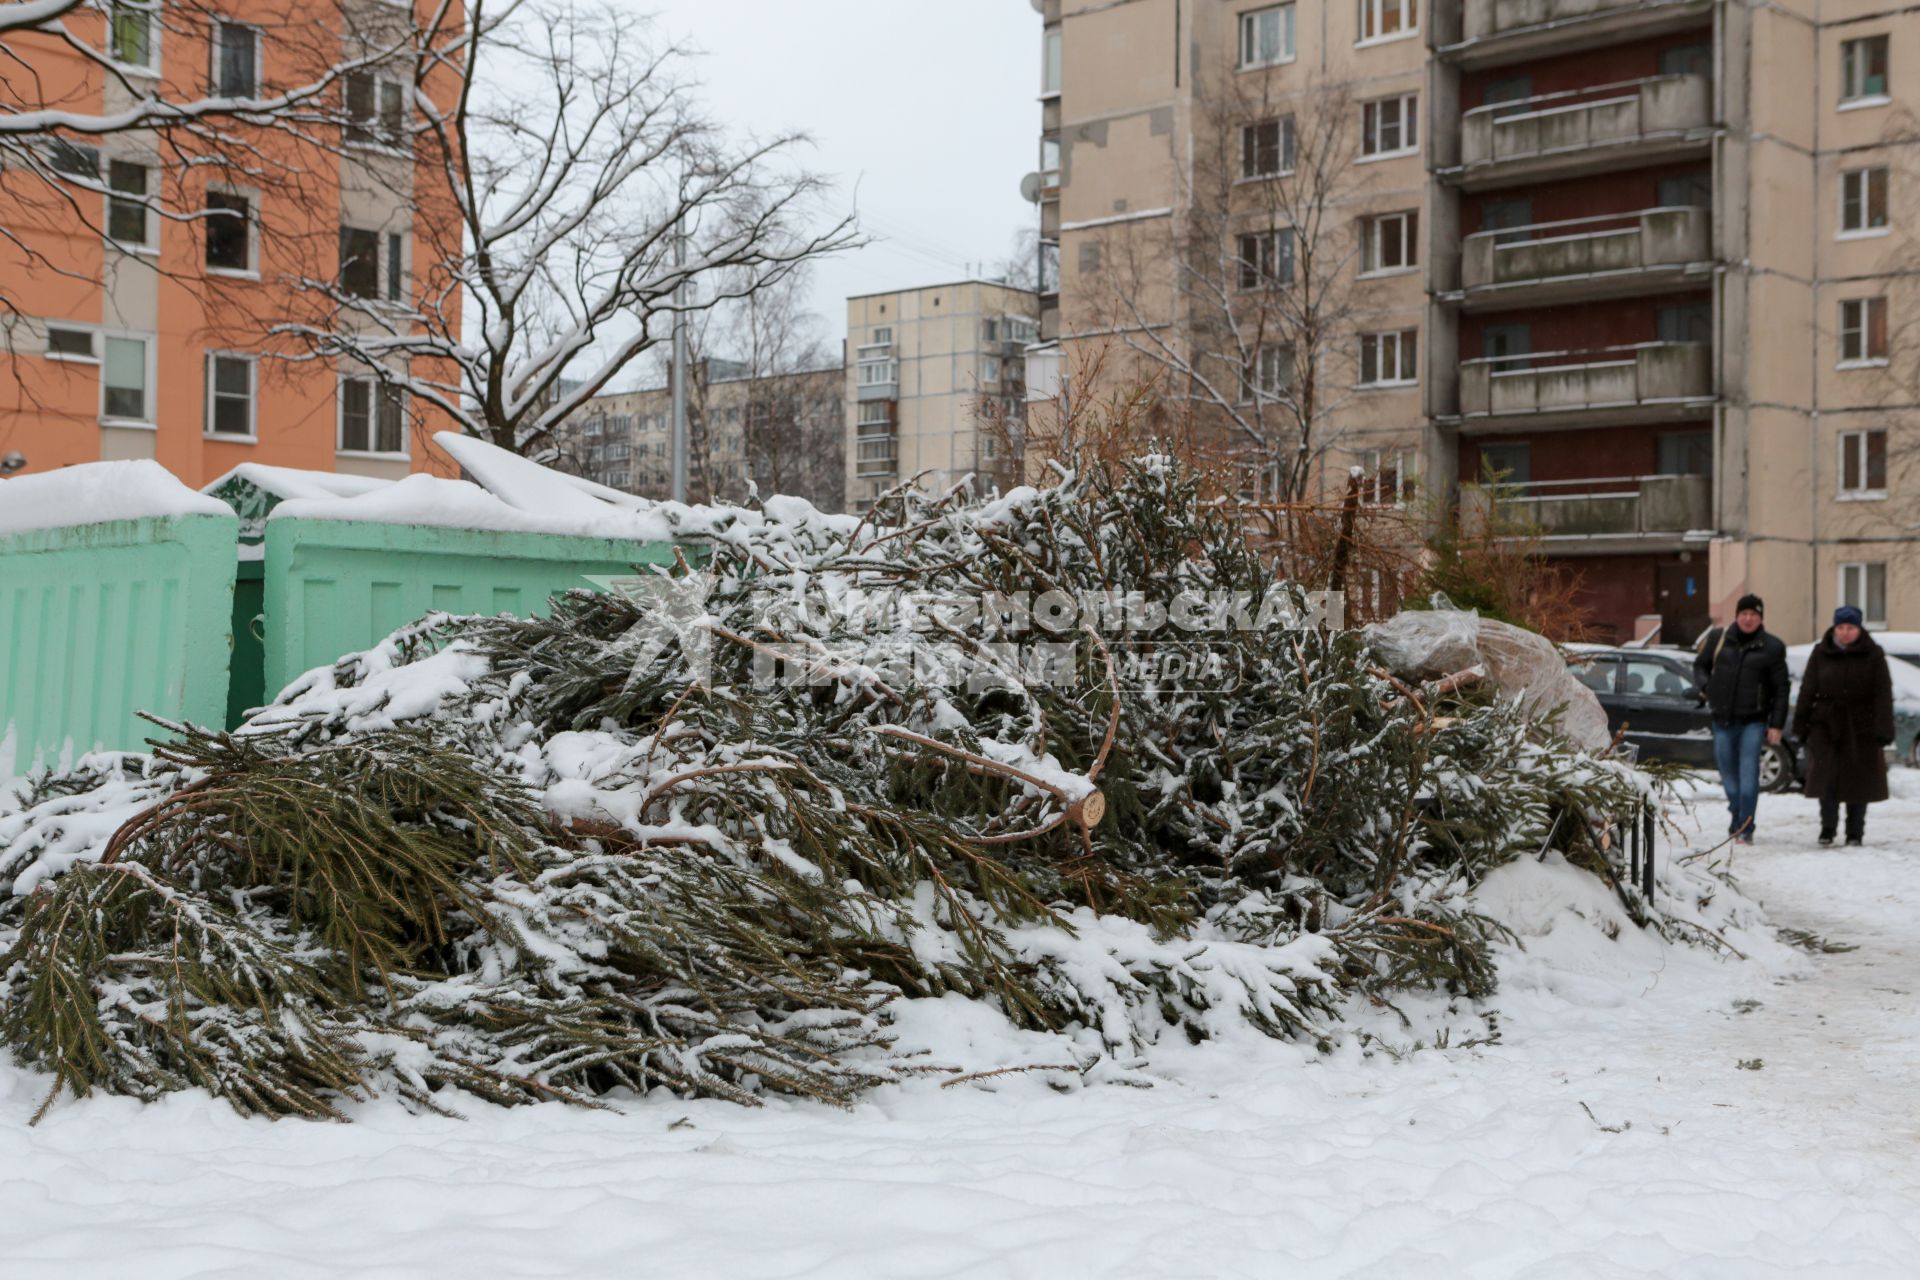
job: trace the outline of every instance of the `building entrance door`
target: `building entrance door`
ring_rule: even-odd
[[[1661,563],[1656,566],[1655,611],[1661,615],[1662,624],[1659,643],[1689,647],[1711,625],[1707,602],[1707,565],[1704,559],[1696,558],[1686,562]]]

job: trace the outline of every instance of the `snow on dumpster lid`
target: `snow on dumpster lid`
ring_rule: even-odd
[[[342,497],[354,497],[390,485],[393,481],[382,478],[275,466],[256,463],[243,463],[203,487],[202,493],[213,494],[231,482],[240,481],[283,499]]]
[[[232,511],[221,501],[193,490],[154,460],[130,460],[81,464],[53,471],[0,480],[0,534],[46,529],[67,528],[119,520],[188,515],[232,516]]]
[[[417,473],[375,491],[353,497],[306,498],[283,501],[267,516],[269,522],[298,518],[415,525],[499,532],[528,532],[645,541],[665,541],[673,536],[669,523],[649,513],[615,508],[605,504],[585,504],[575,498],[573,511],[530,512],[511,505],[474,483]]]

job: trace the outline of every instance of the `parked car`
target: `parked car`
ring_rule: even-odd
[[[1890,650],[1888,666],[1893,689],[1896,739],[1890,751],[1894,762],[1920,768],[1920,653],[1909,659]],[[1799,682],[1814,646],[1810,643],[1789,647],[1787,652],[1789,669],[1794,681],[1794,694],[1797,701]],[[1890,633],[1898,637],[1920,638],[1916,633]],[[1882,641],[1881,633],[1875,633],[1876,642]]]
[[[1695,690],[1692,673],[1693,650],[1674,647],[1620,647],[1577,645],[1567,646],[1576,677],[1595,693],[1607,715],[1610,730],[1617,734],[1625,727],[1625,741],[1637,749],[1639,759],[1675,762],[1699,768],[1715,768],[1710,714],[1703,695]],[[1774,792],[1790,789],[1800,779],[1800,745],[1788,735],[1778,744],[1765,746],[1761,759],[1760,784],[1763,791]]]
[[[1920,670],[1920,632],[1873,631],[1873,635],[1876,642],[1889,657]]]

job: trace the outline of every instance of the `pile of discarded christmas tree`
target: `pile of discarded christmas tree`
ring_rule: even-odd
[[[1136,1059],[1170,1035],[1197,1043],[1242,1020],[1273,1036],[1325,1041],[1345,1002],[1434,986],[1473,998],[1491,990],[1494,926],[1468,909],[1467,891],[1495,866],[1552,848],[1608,880],[1619,869],[1607,822],[1643,803],[1645,775],[1569,744],[1558,724],[1473,673],[1425,685],[1393,675],[1362,631],[1317,625],[1298,590],[1274,578],[1232,517],[1173,465],[1152,461],[978,504],[898,493],[858,520],[776,500],[767,511],[676,510],[689,556],[664,577],[559,597],[548,619],[433,617],[299,682],[231,735],[186,729],[150,755],[92,757],[0,810],[0,1040],[76,1095],[97,1089],[143,1097],[202,1086],[247,1112],[323,1117],[379,1092],[453,1111],[462,1092],[505,1103],[660,1089],[752,1102],[768,1090],[845,1103],[872,1085],[940,1065],[895,1051],[889,1030],[894,1001],[949,992],[992,1004],[1016,1025],[1067,1031],[1088,1058]]]

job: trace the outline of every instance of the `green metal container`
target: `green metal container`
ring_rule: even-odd
[[[263,587],[265,636],[262,688],[234,691],[235,705],[258,706],[304,672],[375,644],[392,631],[428,613],[541,615],[553,594],[590,585],[589,575],[618,576],[637,566],[673,563],[673,544],[550,534],[280,517],[267,522]]]
[[[161,731],[137,716],[140,711],[215,728],[226,714],[238,520],[226,515],[182,515],[117,521],[0,535],[0,775],[67,763],[90,749],[136,750]]]

